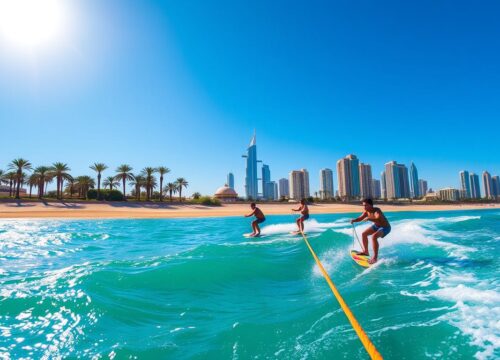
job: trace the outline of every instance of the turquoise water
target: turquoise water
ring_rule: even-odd
[[[302,239],[288,234],[294,229],[293,216],[268,216],[261,239],[245,239],[242,234],[250,231],[249,220],[242,218],[134,220],[0,220],[0,359],[32,358],[245,359],[367,359],[367,355],[323,278]],[[354,215],[316,215],[305,225],[310,241],[338,289],[385,359],[451,358],[456,359],[492,359],[500,357],[500,220],[499,210],[423,213],[387,213],[394,230],[381,242],[380,261],[370,269],[361,268],[347,255],[352,243],[352,229],[347,220]]]

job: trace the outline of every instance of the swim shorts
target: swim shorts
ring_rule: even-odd
[[[256,223],[258,224],[262,223],[267,219],[263,218],[261,219],[256,219]]]
[[[303,215],[299,218],[303,221],[304,221],[308,219],[309,218],[309,214],[304,214],[306,215]]]
[[[371,228],[376,232],[382,231],[382,238],[389,234],[391,230],[391,226],[390,225],[386,227],[376,226],[378,225],[373,224]]]

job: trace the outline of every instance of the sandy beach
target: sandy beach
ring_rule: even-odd
[[[73,218],[78,219],[113,218],[177,218],[210,217],[241,216],[250,211],[248,204],[226,204],[214,207],[189,204],[151,203],[123,202],[109,203],[95,203],[66,201],[56,202],[0,201],[0,218]],[[389,212],[398,211],[431,211],[454,210],[489,209],[500,208],[500,204],[415,205],[380,205],[383,211]],[[362,211],[362,206],[349,204],[310,204],[310,214],[345,213],[354,213]],[[283,204],[262,204],[258,205],[266,215],[281,214],[292,214],[291,208],[298,206],[295,204],[285,203]]]

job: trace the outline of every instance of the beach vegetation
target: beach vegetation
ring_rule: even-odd
[[[177,178],[175,184],[177,185],[177,189],[179,193],[179,201],[182,202],[182,188],[186,188],[188,187],[188,183],[186,179],[181,177],[179,178]]]
[[[142,170],[141,174],[145,179],[146,199],[146,201],[150,201],[153,189],[156,187],[155,180],[154,176],[153,175],[157,170],[156,168],[150,167],[146,167]]]
[[[123,201],[124,196],[123,195],[120,191],[115,189],[111,190],[107,189],[102,189],[99,192],[95,189],[88,189],[86,198],[90,200],[119,201]]]
[[[63,185],[65,180],[69,180],[73,177],[69,174],[70,169],[67,165],[67,164],[61,162],[57,162],[52,165],[52,166],[50,170],[50,175],[52,178],[56,178],[56,198],[58,199],[62,199],[63,195]]]
[[[199,199],[202,195],[198,192],[196,192],[192,194],[192,198],[195,199]]]
[[[123,190],[123,200],[126,201],[126,182],[128,181],[132,181],[134,180],[134,176],[132,173],[133,168],[130,166],[126,164],[121,164],[116,170],[116,172],[115,179],[122,182]]]
[[[164,191],[169,193],[169,198],[171,203],[173,201],[172,196],[174,194],[177,192],[177,185],[174,183],[167,183],[167,184],[164,189]]]
[[[190,203],[203,205],[208,206],[221,206],[221,203],[219,199],[213,198],[209,196],[201,196],[197,198],[193,198],[190,202]]]
[[[115,177],[111,176],[109,176],[104,180],[103,185],[105,188],[108,187],[109,187],[109,190],[113,190],[113,187],[117,187],[121,184],[117,181],[116,181]],[[98,188],[98,193],[100,192]]]
[[[94,164],[90,166],[90,169],[95,171],[97,174],[97,191],[99,194],[100,190],[100,187],[102,172],[106,170],[108,167],[103,163],[94,163]]]
[[[15,198],[20,200],[20,196],[19,196],[21,184],[24,182],[23,175],[23,171],[31,171],[32,169],[32,164],[27,160],[22,158],[18,158],[11,161],[9,165],[9,169],[13,170],[15,176],[13,179],[16,185],[15,187],[16,189],[16,193]]]
[[[159,189],[160,187],[159,195],[159,199],[161,203],[163,200],[163,185],[164,175],[169,173],[170,171],[170,169],[166,167],[162,166],[161,166],[156,169],[157,171],[160,175],[160,184]]]

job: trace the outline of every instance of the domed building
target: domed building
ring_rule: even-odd
[[[214,197],[222,202],[234,202],[238,199],[238,195],[235,191],[235,190],[231,188],[230,188],[227,184],[222,187],[221,187],[215,192]]]

